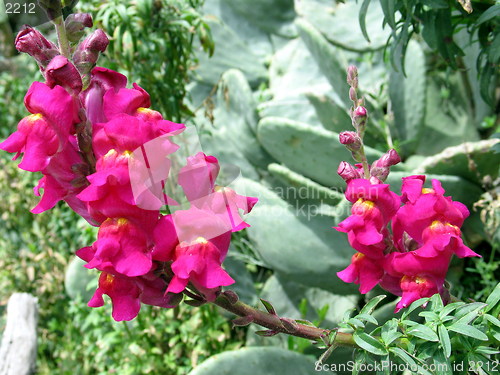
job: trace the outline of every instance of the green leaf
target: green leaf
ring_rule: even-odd
[[[346,323],[355,327],[356,328],[363,328],[365,327],[364,323],[360,320],[356,318],[350,318]]]
[[[402,333],[398,331],[398,323],[397,319],[393,318],[385,323],[382,327],[381,330],[381,337],[386,346],[390,345],[393,342],[399,338],[404,335]]]
[[[395,7],[396,3],[395,0],[380,0],[380,3],[384,14],[384,18],[388,25],[394,30],[396,29],[396,25],[395,14],[396,12]]]
[[[295,192],[299,192],[292,197],[285,197],[290,201],[312,201],[320,203],[325,203],[333,206],[338,204],[344,200],[344,195],[339,192],[327,188],[307,178],[300,174],[295,172],[284,166],[276,163],[271,163],[268,167],[269,172],[295,191]]]
[[[483,23],[493,19],[500,16],[500,4],[495,4],[487,9],[484,13],[482,13],[478,20],[474,23],[476,27],[482,24]]]
[[[410,335],[429,341],[431,341],[435,342],[439,341],[439,337],[437,335],[431,328],[421,324],[417,324],[406,331],[407,334]]]
[[[492,315],[488,314],[483,314],[484,318],[486,319],[497,327],[499,327],[500,329],[500,320],[499,320]]]
[[[450,331],[457,332],[457,333],[474,338],[480,340],[484,341],[488,340],[488,336],[477,328],[464,324],[459,323],[455,323],[446,328]]]
[[[360,310],[360,314],[372,314],[375,309],[377,306],[382,300],[386,298],[386,295],[380,295],[373,298]]]
[[[500,351],[496,348],[488,347],[484,346],[480,346],[475,349],[476,354],[477,353],[478,353],[486,355],[494,355],[500,353]]]
[[[496,306],[500,301],[500,283],[498,283],[492,292],[488,297],[486,301],[487,306],[486,307],[484,311],[488,312],[495,308]]]
[[[439,316],[436,313],[432,311],[424,311],[420,313],[417,315],[424,317],[427,323],[428,322],[433,322],[439,320]]]
[[[415,310],[423,305],[429,301],[429,298],[422,298],[413,302],[408,308],[404,310],[401,316],[402,321],[403,320],[407,317]]]
[[[398,347],[392,347],[388,349],[390,350],[389,351],[401,359],[404,363],[409,365],[409,367],[413,368],[417,368],[417,364],[413,358],[404,350]]]
[[[459,307],[465,304],[464,302],[460,301],[461,302],[456,302],[446,305],[443,309],[439,314],[439,318],[441,319],[443,318]]]
[[[355,331],[353,335],[354,340],[360,347],[373,354],[380,355],[386,355],[387,351],[383,344],[381,343],[375,338],[363,332]]]
[[[270,302],[261,298],[260,299],[261,303],[263,304],[269,314],[276,315],[275,309],[274,308]]]
[[[371,315],[367,314],[361,313],[356,316],[356,318],[360,320],[364,320],[375,325],[378,325],[378,322],[376,318]]]
[[[370,42],[370,39],[367,32],[366,27],[366,16],[369,5],[371,0],[364,0],[361,6],[359,13],[359,22],[361,29],[363,35],[368,42]]]
[[[441,344],[444,351],[446,357],[450,357],[451,353],[451,343],[449,335],[447,330],[445,326],[441,324],[437,327],[438,330],[439,340]]]
[[[338,142],[338,134],[324,129],[284,118],[268,117],[261,120],[258,126],[257,135],[261,144],[269,154],[292,170],[305,176],[326,187],[345,187],[345,181],[340,178],[335,171],[339,163],[344,160],[350,160],[351,156],[345,147]],[[379,157],[381,153],[369,147],[364,147],[370,161]]]
[[[466,304],[457,308],[456,312],[455,313],[455,317],[459,323],[468,324],[473,318],[475,313],[477,316],[477,312],[486,306],[486,304],[484,303],[478,302],[474,302],[472,303]]]

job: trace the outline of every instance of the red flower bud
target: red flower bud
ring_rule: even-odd
[[[348,67],[347,72],[347,82],[349,85],[355,89],[357,88],[358,84],[358,72],[356,66],[352,65]]]
[[[83,36],[85,28],[89,28],[93,26],[92,16],[88,13],[78,13],[74,14],[70,14],[65,21],[65,26],[68,38],[71,42],[76,42]]]
[[[342,161],[339,165],[337,172],[341,178],[345,180],[346,182],[350,180],[355,179],[362,178],[362,176],[359,170],[354,167],[350,164],[344,161]]]
[[[104,52],[107,47],[109,43],[109,40],[105,33],[100,29],[98,29],[90,35],[81,42],[73,56],[73,60],[75,65],[81,74],[84,75],[88,75],[96,63],[100,52]]]
[[[82,89],[82,80],[78,71],[74,65],[65,57],[61,55],[58,55],[51,60],[46,69],[45,74],[47,85],[52,88],[56,85],[64,87],[70,94],[75,95],[79,93]]]
[[[374,161],[370,169],[370,175],[377,178],[381,181],[385,181],[390,171],[390,167],[399,163],[401,160],[398,154],[394,149],[391,149],[383,155],[380,159]]]
[[[42,72],[53,57],[59,54],[57,47],[43,36],[38,30],[26,25],[18,34],[15,40],[15,47],[20,52],[26,53],[33,57],[37,62],[42,70]]]

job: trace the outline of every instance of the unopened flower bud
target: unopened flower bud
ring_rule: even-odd
[[[84,34],[84,29],[89,28],[93,26],[92,16],[88,13],[78,13],[74,14],[70,14],[65,21],[65,26],[68,38],[72,42],[77,42]]]
[[[71,95],[77,95],[82,89],[82,80],[78,71],[74,65],[65,57],[60,54],[52,59],[46,68],[45,75],[47,85],[51,87],[51,88],[57,85],[64,87]]]
[[[362,178],[360,171],[350,164],[344,161],[342,161],[339,165],[337,172],[341,178],[348,182],[348,181],[353,179]]]
[[[347,72],[347,82],[352,88],[356,89],[358,86],[358,74],[357,67],[353,65],[352,65],[348,67]]]
[[[350,86],[349,92],[349,96],[350,100],[356,103],[357,101],[357,93],[355,88],[351,87]]]
[[[370,170],[370,175],[377,178],[382,181],[385,181],[390,171],[390,167],[399,163],[401,160],[398,154],[395,149],[391,149],[382,156],[382,157],[375,161],[373,163]]]
[[[351,150],[356,150],[360,149],[361,145],[361,140],[356,132],[350,131],[344,131],[346,132],[341,132],[339,135],[339,140],[341,144],[345,145]]]
[[[109,40],[105,33],[99,28],[81,42],[73,56],[73,60],[77,68],[82,75],[88,75],[96,63],[100,52],[104,52],[107,47],[109,43]]]
[[[353,125],[358,132],[361,136],[364,132],[365,127],[367,119],[367,112],[366,108],[362,106],[358,106],[352,113],[352,119]]]
[[[44,37],[38,30],[26,25],[21,30],[18,34],[15,40],[15,47],[20,52],[27,53],[35,59],[42,70],[43,71],[52,58],[59,54],[58,48],[51,42]]]

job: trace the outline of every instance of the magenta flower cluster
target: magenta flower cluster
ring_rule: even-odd
[[[351,263],[346,269],[337,274],[344,282],[360,284],[359,291],[364,294],[378,285],[395,295],[402,296],[396,307],[396,312],[420,298],[440,293],[445,302],[450,298],[445,287],[445,279],[451,258],[454,254],[461,258],[480,256],[462,243],[460,227],[469,214],[468,209],[461,203],[444,196],[444,190],[438,180],[432,180],[432,188],[424,188],[425,176],[417,175],[403,178],[402,195],[399,196],[390,190],[390,185],[385,184],[373,177],[369,180],[358,178],[348,179],[345,197],[353,204],[350,217],[338,224],[337,230],[348,234],[349,243],[358,252],[352,256]]]
[[[165,120],[159,112],[150,109],[150,98],[147,92],[137,85],[127,89],[127,78],[120,73],[94,66],[98,56],[107,46],[109,40],[101,30],[96,31],[75,47],[72,61],[65,57],[35,29],[26,28],[17,36],[16,47],[36,58],[46,82],[33,82],[25,98],[26,109],[32,114],[20,121],[17,131],[0,144],[0,148],[15,154],[14,160],[23,155],[18,168],[33,172],[41,172],[43,176],[33,191],[42,198],[32,212],[41,213],[64,201],[91,224],[99,227],[98,238],[92,245],[78,250],[77,255],[87,262],[86,268],[101,270],[97,289],[88,304],[93,307],[102,306],[104,293],[112,299],[113,317],[117,321],[133,319],[139,312],[141,303],[169,308],[178,304],[186,288],[190,287],[205,300],[214,301],[222,286],[233,284],[233,280],[221,266],[229,247],[232,233],[248,226],[241,216],[252,209],[257,199],[239,195],[230,188],[216,185],[219,168],[218,160],[201,152],[188,158],[176,176],[190,208],[173,210],[179,203],[165,194],[165,185],[175,177],[171,173],[171,157],[180,147],[172,141],[172,136],[182,133],[186,126]],[[172,214],[160,214],[168,206]]]

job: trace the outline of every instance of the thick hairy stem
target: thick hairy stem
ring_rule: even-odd
[[[233,303],[222,293],[214,302],[218,306],[240,317],[252,317],[251,322],[267,328],[277,333],[282,333],[321,342],[323,337],[327,337],[331,331],[324,329],[306,325],[294,322],[294,324],[283,324],[281,320],[277,315],[262,311],[248,305],[240,301]],[[330,344],[338,346],[357,346],[351,334],[341,332],[337,332],[334,341]]]
[[[70,57],[70,50],[69,43],[66,32],[64,21],[62,16],[56,18],[52,21],[54,24],[56,29],[59,47],[61,54],[69,59]]]

